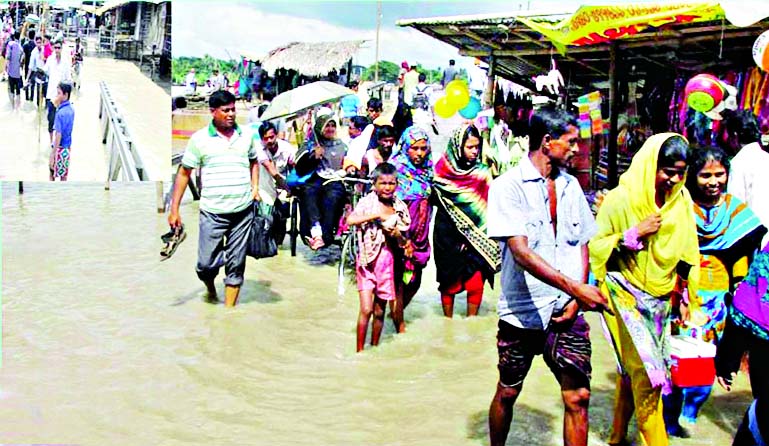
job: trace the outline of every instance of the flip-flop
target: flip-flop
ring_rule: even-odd
[[[173,228],[167,233],[161,236],[161,239],[165,245],[160,253],[161,261],[169,259],[175,252],[178,247],[186,238],[186,234],[183,225],[177,228]]]
[[[313,250],[317,250],[324,247],[325,245],[324,241],[323,241],[322,237],[315,237],[310,239],[310,248]]]

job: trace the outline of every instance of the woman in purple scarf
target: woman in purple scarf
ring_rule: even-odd
[[[755,257],[745,278],[736,289],[722,338],[717,348],[716,363],[716,373],[719,384],[727,390],[731,390],[732,379],[738,370],[742,356],[747,350],[751,388],[755,400],[749,407],[735,436],[733,446],[765,446],[769,440],[769,363],[769,243]]]
[[[422,273],[430,257],[431,251],[428,235],[432,212],[430,201],[434,171],[431,150],[428,135],[424,130],[416,126],[411,126],[404,131],[400,139],[398,152],[389,160],[397,169],[396,175],[398,182],[397,197],[408,205],[411,218],[411,226],[406,236],[409,240],[405,248],[403,277],[396,277],[399,293],[402,297],[402,305],[398,305],[396,310],[402,312],[417,292],[421,284]],[[401,314],[400,323],[396,330],[400,333],[405,331],[405,323]]]

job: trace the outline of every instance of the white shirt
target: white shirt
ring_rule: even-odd
[[[46,94],[46,99],[53,101],[56,97],[58,84],[62,82],[72,82],[71,71],[71,66],[66,58],[62,55],[60,60],[58,62],[54,53],[46,60],[43,70],[48,74],[48,86]]]
[[[285,140],[277,139],[278,147],[276,153],[272,154],[269,149],[263,148],[263,151],[267,158],[272,161],[278,171],[285,177],[288,172],[288,164],[293,163],[294,155],[298,149]],[[274,204],[278,195],[277,189],[275,181],[264,166],[260,164],[259,183],[259,193],[262,200],[267,204]]]
[[[369,124],[361,133],[360,135],[355,138],[351,139],[349,143],[347,143],[348,150],[345,158],[350,163],[360,170],[362,162],[375,129],[374,124]]]
[[[211,80],[212,90],[215,91],[220,90],[224,88],[224,79],[223,75],[220,74],[216,76],[212,76]]]
[[[541,281],[517,264],[506,242],[508,238],[515,236],[527,236],[529,247],[550,265],[571,279],[581,281],[584,269],[582,248],[597,231],[595,221],[579,183],[573,176],[561,171],[555,180],[557,203],[557,234],[553,231],[546,180],[534,166],[529,157],[523,157],[519,164],[494,180],[489,191],[487,222],[487,234],[491,238],[499,241],[502,255],[501,291],[497,308],[500,319],[519,328],[545,330],[549,325],[553,313],[562,309],[571,298],[559,290]]]
[[[37,69],[43,69],[45,63],[42,56],[42,51],[36,46],[32,51],[30,55],[30,62],[29,66],[28,73],[33,73]]]
[[[472,90],[485,90],[488,80],[487,72],[480,67],[474,65],[469,71],[470,83],[469,88]]]
[[[769,175],[767,171],[769,167],[769,154],[761,148],[758,142],[754,142],[743,147],[732,160],[728,181],[727,191],[747,204],[759,218],[764,226],[769,227]],[[769,233],[763,238],[762,247],[769,243]]]

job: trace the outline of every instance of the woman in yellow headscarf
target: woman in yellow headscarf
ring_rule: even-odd
[[[698,283],[699,249],[691,198],[684,184],[688,157],[688,143],[680,134],[664,133],[651,136],[634,157],[628,171],[620,177],[620,185],[606,195],[597,216],[598,233],[589,243],[590,259],[592,270],[609,302],[613,314],[604,314],[622,372],[618,375],[613,428],[609,443],[613,445],[628,444],[626,437],[630,418],[635,409],[643,444],[653,446],[668,446],[668,440],[663,418],[661,395],[671,390],[668,364],[669,326],[668,317],[671,310],[671,296],[684,317],[688,316],[697,299],[688,300],[686,295],[694,295],[693,286]]]

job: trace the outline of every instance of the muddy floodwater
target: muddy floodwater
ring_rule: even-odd
[[[351,284],[341,298],[337,293],[334,266],[322,264],[303,247],[296,258],[290,257],[286,244],[277,258],[257,261],[249,259],[240,303],[234,310],[201,302],[203,288],[195,273],[198,203],[186,199],[180,212],[190,236],[169,261],[159,262],[160,235],[168,230],[164,216],[155,212],[155,184],[114,184],[109,192],[100,184],[65,184],[25,183],[24,195],[18,195],[16,182],[2,184],[2,367],[0,371],[0,442],[17,444],[142,445],[488,445],[487,411],[496,381],[496,290],[487,290],[479,318],[443,319],[431,265],[422,289],[406,312],[409,332],[395,336],[389,321],[380,346],[356,355],[354,326],[358,309],[357,293]],[[518,403],[508,445],[561,445],[562,406],[557,385],[540,359],[536,360]],[[693,439],[672,441],[674,445],[728,445],[750,397],[746,379],[741,375],[732,394],[717,389],[705,408]],[[590,445],[605,444],[611,421],[615,365],[596,316],[591,315],[594,356]],[[456,313],[465,314],[464,298],[459,298]]]

